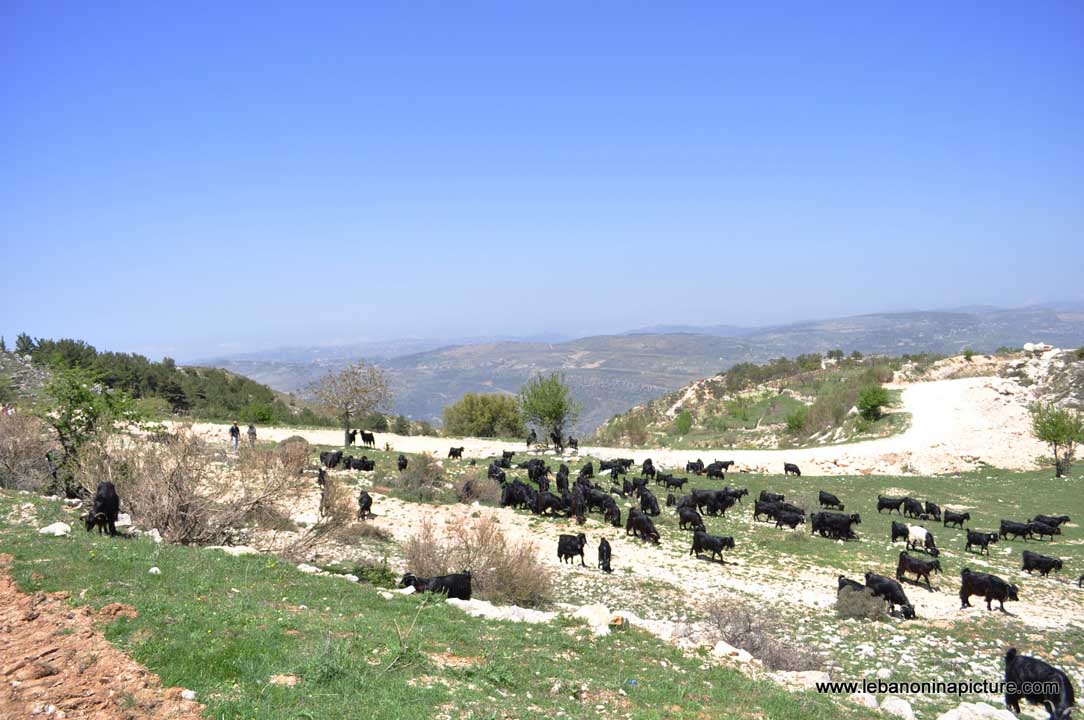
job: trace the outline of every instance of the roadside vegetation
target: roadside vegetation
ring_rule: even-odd
[[[615,417],[599,428],[588,442],[603,445],[657,446],[684,449],[709,448],[787,448],[839,443],[894,434],[908,427],[909,417],[890,409],[899,402],[899,393],[883,387],[901,367],[919,371],[936,360],[936,356],[866,357],[856,352],[848,356],[837,350],[825,354],[803,354],[794,359],[780,358],[764,364],[740,363],[726,372],[688,386]]]

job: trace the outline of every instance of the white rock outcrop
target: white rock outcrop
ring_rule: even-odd
[[[39,529],[39,534],[48,535],[57,537],[68,536],[71,532],[71,526],[63,522],[57,522]]]

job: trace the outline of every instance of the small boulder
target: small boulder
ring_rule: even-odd
[[[156,566],[149,569],[149,573],[153,575],[159,575],[161,574],[161,570],[157,567]]]
[[[319,568],[309,564],[304,563],[297,565],[297,569],[301,572],[307,574],[314,574],[320,572]]]
[[[723,641],[718,641],[711,652],[715,657],[724,658],[728,658],[744,664],[750,662],[754,657],[744,649],[736,648]]]
[[[983,702],[975,703],[963,702],[957,707],[938,716],[937,720],[1016,720],[1016,716],[1007,709],[995,707]]]
[[[872,709],[878,709],[878,703],[875,696],[872,694],[864,692],[857,692],[850,695],[848,699],[852,702],[860,706]]]
[[[39,534],[50,535],[56,537],[68,536],[71,532],[71,526],[63,522],[57,522],[39,529]]]
[[[885,713],[908,720],[915,720],[915,716],[912,708],[909,702],[897,696],[889,695],[884,698],[880,704],[880,709]]]

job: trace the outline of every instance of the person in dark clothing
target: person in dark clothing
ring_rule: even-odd
[[[231,439],[233,447],[236,451],[238,449],[240,437],[240,430],[237,421],[234,421],[232,425],[229,430],[229,435]]]
[[[250,448],[255,448],[256,444],[257,431],[253,424],[249,424],[247,432],[248,440]]]

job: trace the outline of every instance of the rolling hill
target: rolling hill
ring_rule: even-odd
[[[978,308],[941,312],[880,313],[760,328],[710,327],[683,327],[693,332],[639,332],[588,337],[562,342],[503,341],[451,345],[376,359],[390,373],[396,392],[395,411],[419,420],[439,421],[442,408],[466,392],[515,392],[534,372],[562,371],[585,409],[575,432],[587,433],[617,413],[743,362],[762,362],[772,358],[834,349],[896,355],[926,352],[957,353],[966,348],[988,353],[1001,346],[1016,347],[1033,340],[1063,347],[1084,346],[1084,314],[1079,306],[1061,305],[1012,309]],[[212,363],[286,392],[296,392],[327,371],[341,366],[358,356],[325,352],[320,359],[306,359],[295,351],[289,356],[279,356],[274,351],[216,360]]]

